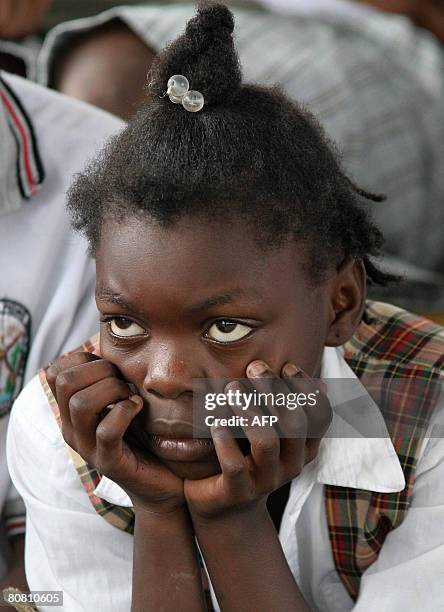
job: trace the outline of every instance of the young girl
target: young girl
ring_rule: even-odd
[[[27,576],[31,589],[63,589],[65,610],[129,610],[132,554],[132,611],[207,610],[198,562],[201,554],[213,588],[213,605],[224,611],[394,610],[432,609],[444,595],[440,573],[444,556],[443,443],[424,434],[442,412],[438,405],[444,338],[441,328],[391,306],[365,302],[367,280],[383,284],[387,279],[372,261],[382,243],[381,235],[368,218],[361,201],[373,197],[359,190],[345,175],[330,144],[311,115],[287,99],[279,90],[243,84],[232,36],[232,14],[222,5],[201,6],[181,36],[158,57],[150,79],[151,102],[77,180],[68,197],[75,227],[87,235],[97,266],[96,298],[101,320],[101,337],[55,363],[26,389],[14,408],[9,440],[10,471],[28,507]],[[228,389],[289,393],[314,384],[318,378],[352,379],[360,389],[360,409],[375,427],[368,436],[340,437],[334,401],[322,391],[316,409],[306,407],[291,414],[299,436],[280,436],[276,426],[265,436],[251,422],[243,428],[248,443],[237,441],[228,427],[212,427],[211,438],[193,438],[193,380],[233,380]],[[60,424],[74,467],[66,464],[66,452],[49,405]],[[280,410],[281,425],[289,413]]]

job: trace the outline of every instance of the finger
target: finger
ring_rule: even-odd
[[[232,404],[232,411],[238,418],[241,423],[242,429],[250,444],[250,450],[254,472],[254,479],[260,487],[264,487],[268,491],[277,480],[279,469],[279,465],[280,443],[278,434],[270,417],[271,415],[262,410],[260,405],[252,401],[246,411],[237,403]],[[233,381],[226,386],[226,392],[231,390],[234,393],[239,392],[240,395],[249,393],[253,401],[254,395],[239,381]]]
[[[322,438],[307,438],[305,446],[305,454],[304,463],[307,464],[314,460],[318,454],[320,445],[322,441]]]
[[[305,440],[292,438],[281,440],[281,457],[282,473],[284,482],[288,482],[300,474],[305,465],[312,461],[317,457],[322,438],[309,438]]]
[[[60,390],[64,395],[70,396],[97,383],[102,380],[107,379],[115,379],[122,380],[122,375],[116,366],[110,362],[102,359],[98,359],[70,367],[61,371],[57,376],[56,381],[56,389],[59,394]]]
[[[277,408],[279,413],[280,406],[276,404],[276,394],[286,394],[288,390],[287,386],[283,380],[273,372],[273,370],[263,361],[258,360],[248,365],[247,372],[247,376],[252,387],[263,399],[262,405],[267,408],[268,414]]]
[[[96,463],[97,467],[105,472],[111,473],[116,470],[120,461],[122,460],[124,443],[123,440],[124,435],[133,420],[143,407],[143,401],[141,397],[133,394],[130,398],[116,403],[110,411],[98,425],[96,431]]]
[[[211,433],[218,459],[224,479],[224,486],[229,493],[237,497],[243,497],[247,491],[251,489],[251,480],[248,468],[248,464],[241,451],[237,442],[232,436],[228,428],[217,426],[211,426]]]
[[[305,425],[301,419],[301,415],[290,411],[287,407],[287,396],[289,389],[285,381],[276,375],[266,363],[262,361],[255,361],[250,364],[247,369],[247,374],[254,390],[258,393],[257,397],[263,400],[262,405],[265,414],[275,417],[275,421],[273,426],[279,437],[283,437],[292,436],[296,437],[300,435],[301,426]],[[302,435],[306,435],[304,427]]]
[[[300,474],[306,462],[306,439],[300,437],[298,438],[282,438],[280,455],[281,467],[282,483],[288,482]]]
[[[298,425],[300,429],[296,436],[281,441],[281,460],[287,480],[292,478],[300,472],[305,464],[313,460],[317,455],[322,437],[328,428],[331,421],[331,410],[328,398],[324,395],[326,388],[322,381],[313,381],[303,370],[292,363],[287,363],[282,369],[282,375],[288,386],[297,396],[299,409],[295,412],[301,424],[299,426],[295,420],[289,431],[293,432],[293,426]],[[317,437],[310,438],[310,434]]]
[[[307,437],[315,437],[322,438],[328,429],[332,419],[332,411],[329,400],[325,393],[326,389],[325,384],[320,381],[315,381],[306,373],[300,368],[291,363],[287,363],[282,370],[282,375],[288,386],[293,392],[298,394],[298,405],[302,407],[307,419]]]
[[[75,448],[74,435],[69,408],[69,400],[74,393],[84,387],[83,378],[78,376],[74,371],[76,367],[82,366],[82,373],[85,374],[86,367],[94,363],[94,369],[101,368],[101,377],[115,372],[105,361],[92,354],[84,352],[79,352],[60,358],[48,369],[47,376],[48,383],[59,406],[62,428],[62,433],[65,440],[72,448]]]
[[[252,443],[252,456],[255,452],[254,464],[260,464],[260,469],[255,471],[256,481],[261,490],[271,492],[301,472],[305,455],[306,416],[302,409],[293,412],[288,409],[286,403],[287,394],[289,390],[285,381],[275,376],[271,369],[263,362],[256,366],[256,361],[246,370],[255,389],[260,389],[261,393],[272,394],[271,402],[267,402],[267,409],[270,414],[278,419],[275,426],[266,430],[270,435],[266,437],[263,434]],[[282,395],[282,402],[278,404],[278,395]],[[271,431],[275,432],[276,441],[272,438]],[[253,444],[256,448],[253,452]]]
[[[46,379],[53,395],[58,404],[60,412],[62,434],[68,445],[74,448],[73,430],[68,407],[69,396],[66,399],[62,390],[58,394],[57,385],[57,378],[65,369],[78,364],[82,364],[97,358],[96,356],[85,352],[79,352],[61,357],[48,367],[46,371]],[[63,386],[63,379],[59,381]]]
[[[66,369],[62,369],[63,363],[58,366],[59,371],[53,383],[55,390],[55,396],[59,406],[62,418],[65,417],[67,421],[70,421],[69,406],[69,402],[72,396],[78,392],[106,378],[114,378],[121,377],[118,369],[111,363],[100,358],[96,360],[84,362],[80,354],[78,359],[65,362]],[[79,365],[71,365],[76,361],[80,361]]]
[[[80,454],[95,447],[96,437],[96,429],[107,406],[129,398],[133,393],[128,384],[115,377],[103,379],[88,387],[79,391],[71,396],[69,403],[70,420],[72,424],[76,447]]]
[[[96,360],[101,360],[97,356],[87,352],[77,352],[59,358],[48,366],[45,373],[48,384],[56,400],[57,400],[56,393],[56,378],[61,372],[70,368]]]
[[[285,390],[285,386],[281,380],[264,361],[256,360],[249,364],[246,371],[249,381],[258,392],[266,394]]]

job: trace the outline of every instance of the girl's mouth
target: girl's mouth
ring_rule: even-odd
[[[167,461],[188,462],[199,461],[210,457],[215,451],[213,442],[211,438],[199,438],[179,437],[165,436],[154,434],[150,434],[146,439],[150,451],[160,459]]]

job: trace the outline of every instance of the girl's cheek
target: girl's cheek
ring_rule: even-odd
[[[101,335],[100,347],[100,351],[102,358],[110,362],[116,366],[122,374],[125,380],[139,386],[138,379],[141,379],[142,384],[144,375],[143,370],[143,363],[141,359],[134,355],[130,349],[119,346],[109,339]]]

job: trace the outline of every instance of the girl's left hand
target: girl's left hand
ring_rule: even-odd
[[[243,428],[251,447],[250,454],[244,456],[237,442],[227,427],[212,427],[211,432],[222,473],[200,480],[184,480],[184,494],[193,520],[222,518],[238,511],[265,505],[268,495],[300,474],[304,466],[316,457],[321,441],[329,426],[332,418],[332,411],[322,383],[316,383],[306,374],[292,363],[288,363],[282,368],[281,377],[276,376],[264,361],[254,361],[247,367],[247,375],[252,386],[258,393],[288,394],[315,393],[316,401],[315,406],[298,406],[296,410],[290,410],[285,406],[268,408],[270,416],[277,416],[279,421],[272,426],[252,425],[253,416],[263,417],[264,411],[260,408],[249,408],[246,412],[240,407],[231,407],[234,414],[248,418],[249,424]],[[245,393],[249,390],[239,381],[228,383],[225,389]]]

